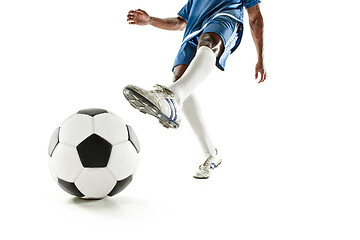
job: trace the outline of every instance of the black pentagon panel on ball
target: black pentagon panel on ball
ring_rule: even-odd
[[[77,187],[76,187],[75,183],[68,182],[63,180],[59,178],[58,179],[58,183],[61,188],[70,194],[79,197],[84,197],[85,195],[81,193]]]
[[[90,108],[88,109],[84,109],[79,111],[78,114],[85,114],[93,117],[100,114],[107,113],[108,113],[108,111],[103,109],[94,108]]]
[[[124,190],[130,183],[132,181],[133,175],[130,175],[130,176],[122,180],[118,181],[117,182],[113,189],[112,190],[108,195],[109,196],[113,196]]]
[[[51,157],[56,147],[59,143],[59,135],[60,127],[58,128],[56,128],[51,137],[48,148],[48,153],[50,157]]]
[[[106,167],[108,163],[112,149],[112,144],[108,142],[108,141],[96,134],[92,134],[80,143],[77,147],[78,154],[80,158],[81,162],[83,166],[89,168]]]
[[[128,140],[132,143],[135,148],[138,154],[140,151],[140,144],[138,139],[134,131],[131,126],[127,125],[125,126],[127,126],[128,134]]]

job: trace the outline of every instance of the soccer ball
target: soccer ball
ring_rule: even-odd
[[[51,138],[48,149],[50,170],[55,180],[61,188],[70,194],[81,198],[94,199],[99,199],[109,196],[113,196],[127,187],[132,180],[135,171],[138,163],[138,154],[140,150],[139,142],[135,133],[131,127],[125,123],[123,119],[116,115],[103,109],[83,109],[66,119],[60,127],[55,130]]]

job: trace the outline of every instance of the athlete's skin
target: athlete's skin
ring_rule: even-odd
[[[267,77],[263,62],[263,20],[259,5],[259,4],[256,5],[247,9],[249,20],[250,27],[253,39],[256,47],[257,53],[258,61],[255,67],[255,79],[257,79],[260,72],[260,79],[258,83],[264,82]],[[129,24],[140,25],[140,26],[151,25],[158,28],[166,30],[184,30],[187,24],[185,20],[179,16],[172,18],[165,18],[163,19],[149,16],[146,12],[140,9],[128,11],[127,20]],[[202,46],[207,46],[215,53],[216,57],[220,56],[224,49],[224,45],[220,36],[215,33],[205,33],[201,35],[199,42],[198,48]],[[182,64],[177,66],[173,69],[174,77],[174,82],[178,80],[183,74],[187,70],[188,65]]]

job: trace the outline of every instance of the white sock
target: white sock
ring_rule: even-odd
[[[216,57],[214,52],[208,47],[202,45],[197,51],[196,55],[183,75],[176,82],[169,86],[170,89],[174,91],[176,97],[179,103],[182,104],[195,88],[199,84],[208,76],[215,65]]]
[[[194,132],[197,137],[198,140],[204,153],[207,154],[215,155],[216,153],[215,147],[214,147],[209,135],[204,121],[203,120],[199,105],[197,100],[194,96],[194,94],[191,94],[191,95],[187,97],[183,104],[183,109],[184,113]]]

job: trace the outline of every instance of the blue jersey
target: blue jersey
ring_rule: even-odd
[[[184,19],[187,23],[184,35],[184,42],[197,35],[204,28],[208,21],[218,16],[226,15],[242,23],[244,14],[243,7],[248,8],[252,7],[261,2],[261,0],[189,0],[187,4],[179,11],[178,15]]]

